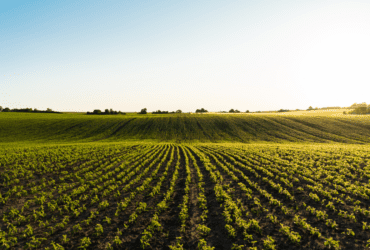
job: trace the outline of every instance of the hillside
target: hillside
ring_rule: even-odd
[[[279,142],[312,142],[327,143],[332,142],[362,144],[370,142],[370,120],[368,116],[352,116],[348,115],[328,116],[278,115],[257,115],[249,114],[217,115],[213,114],[203,115],[188,114],[176,115],[136,115],[116,116],[112,115],[104,116],[89,116],[82,114],[39,114],[17,113],[0,113],[0,143],[24,143],[29,142],[42,143],[49,142],[56,143],[79,142],[96,142],[132,140],[185,142]]]

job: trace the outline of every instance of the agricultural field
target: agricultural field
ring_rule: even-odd
[[[297,112],[290,112],[278,114],[192,114],[140,115],[136,114],[96,116],[83,114],[46,114],[12,113],[0,112],[0,145],[18,144],[33,143],[72,143],[128,141],[165,142],[242,142],[246,143],[265,142],[288,143],[327,143],[366,144],[370,143],[370,115],[340,115],[318,110],[307,112],[311,115],[302,114],[298,115],[293,115]]]
[[[313,145],[214,143],[116,143],[67,145],[25,146],[0,148],[0,214],[1,218],[0,245],[2,249],[252,249],[364,249],[370,246],[370,147],[363,145],[317,144]]]

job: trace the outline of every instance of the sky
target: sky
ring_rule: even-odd
[[[31,1],[12,0],[0,2],[0,106],[12,108],[33,108],[83,112],[109,108],[129,112],[139,111],[145,107],[149,112],[157,110],[192,112],[203,107],[209,111],[227,111],[231,109],[257,111],[335,106],[345,107],[362,102],[370,103],[370,1],[345,1],[245,0],[127,1],[114,0],[102,1],[87,0],[72,1],[68,0],[60,1],[47,0]]]

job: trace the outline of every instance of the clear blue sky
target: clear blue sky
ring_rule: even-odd
[[[185,113],[202,107],[211,111],[228,110],[232,108],[242,111],[270,110],[333,106],[348,106],[356,102],[370,102],[370,1],[314,1],[274,1],[252,0],[232,1],[202,0],[172,1],[68,1],[35,1],[5,0],[0,2],[0,106],[14,108],[50,108],[63,111],[89,111],[108,108],[124,111],[138,111],[145,106],[149,111],[182,109]]]

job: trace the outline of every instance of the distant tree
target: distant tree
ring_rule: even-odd
[[[312,106],[309,106],[308,110],[313,110]]]
[[[147,109],[145,108],[140,110],[142,111],[138,114],[147,114]]]
[[[203,108],[199,109],[198,110],[197,108],[196,113],[204,113],[209,112]]]
[[[169,112],[170,111],[166,111],[156,110],[158,111],[153,111],[152,114],[168,114]],[[170,112],[173,113],[175,112]]]
[[[234,109],[230,109],[229,112],[230,113],[235,113],[235,110]]]
[[[315,110],[318,110],[318,107],[316,107]]]
[[[97,115],[106,115],[111,114],[115,115],[120,114],[127,114],[120,111],[115,111],[112,109],[108,110],[110,109],[105,109],[105,110],[103,113],[101,110],[97,109],[92,112],[87,112],[88,115],[94,114]]]
[[[370,108],[364,107],[360,107],[362,106],[358,107],[354,110],[349,112],[349,114],[369,114],[370,112]]]
[[[235,113],[240,113],[240,111],[239,110],[235,110]]]
[[[350,108],[354,108],[363,107],[367,107],[369,106],[365,103],[367,102],[362,102],[364,103],[358,103],[360,104],[354,103],[354,104],[350,106]]]
[[[52,112],[53,110],[49,108],[48,107],[46,111],[48,112]]]
[[[288,109],[284,110],[286,109],[281,109],[277,111],[280,112],[285,112],[290,111]]]
[[[248,110],[246,110],[246,113],[250,113],[250,111]]]
[[[177,113],[182,113],[182,111],[180,109],[175,112]]]
[[[10,108],[6,107],[7,108],[3,109],[2,113],[3,112],[10,112]]]

